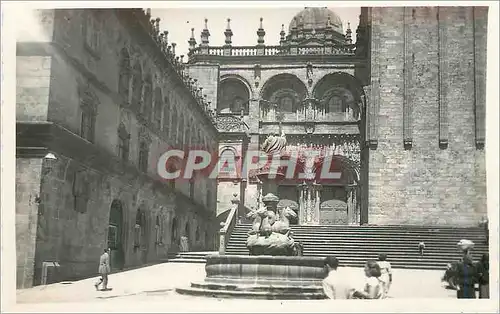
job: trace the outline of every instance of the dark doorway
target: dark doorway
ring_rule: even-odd
[[[109,222],[108,227],[108,246],[111,250],[111,266],[115,269],[122,270],[125,264],[125,260],[123,234],[124,230],[123,225],[123,211],[121,203],[119,200],[114,200],[111,205],[110,212]]]

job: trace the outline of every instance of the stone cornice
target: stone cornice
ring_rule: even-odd
[[[115,9],[116,16],[125,23],[122,24],[131,31],[133,37],[141,47],[148,49],[151,57],[159,67],[169,74],[168,76],[173,79],[175,84],[182,87],[184,94],[191,99],[190,104],[195,106],[194,110],[199,112],[207,124],[211,125],[212,130],[217,134],[217,129],[205,110],[199,106],[197,101],[187,87],[172,63],[168,60],[158,45],[144,27],[139,21],[135,14],[136,10],[130,9]]]

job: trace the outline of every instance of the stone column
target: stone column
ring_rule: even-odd
[[[312,220],[312,190],[310,185],[307,186],[306,195],[306,222],[307,224],[311,224]]]
[[[299,194],[299,211],[298,215],[299,221],[299,225],[302,225],[306,223],[306,194],[307,186],[303,183],[297,186],[297,187]]]
[[[359,188],[358,186],[354,186],[353,189],[352,195],[353,211],[353,225],[358,225],[359,223],[359,209],[358,200],[357,196]]]
[[[313,199],[314,204],[311,209],[312,209],[313,215],[312,223],[317,224],[319,224],[320,220],[320,214],[321,194],[322,185],[315,183],[311,186],[313,187],[314,201]]]
[[[355,187],[353,186],[346,186],[347,198],[347,210],[348,224],[353,225],[357,223],[356,214],[357,210],[356,206],[355,193]]]

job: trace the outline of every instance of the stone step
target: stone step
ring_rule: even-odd
[[[464,228],[456,227],[418,227],[420,228],[412,227],[407,228],[403,226],[398,227],[372,226],[312,226],[308,226],[290,225],[291,228],[295,230],[313,230],[317,231],[334,230],[349,230],[368,231],[372,230],[385,231],[391,231],[389,230],[398,231],[413,232],[417,231],[442,232],[460,232],[464,231],[469,232],[483,232],[485,229],[477,227],[468,227]],[[233,229],[250,229],[253,225],[238,225]]]
[[[176,288],[177,293],[181,294],[203,296],[211,296],[215,298],[238,298],[261,299],[289,300],[308,299],[324,299],[325,297],[322,292],[315,293],[307,292],[296,292],[286,293],[280,292],[258,291],[243,291],[221,290],[214,290],[190,287],[190,288]]]
[[[283,293],[294,293],[321,292],[322,286],[293,286],[287,285],[283,282],[280,284],[267,285],[257,284],[245,284],[223,283],[214,283],[203,282],[201,283],[192,283],[191,286],[192,288],[203,289],[215,290],[236,291],[269,291]]]
[[[206,259],[205,257],[201,257],[199,258],[175,258],[168,261],[171,263],[203,263],[203,265],[206,261]]]
[[[303,232],[299,230],[292,230],[294,235],[315,235],[343,237],[367,237],[371,236],[390,237],[420,238],[431,238],[437,237],[447,239],[453,239],[457,238],[461,239],[465,236],[469,238],[484,239],[484,234],[457,233],[444,234],[432,233],[428,232],[410,233],[401,233],[389,232],[385,233],[379,232],[369,232],[371,233],[363,232],[364,233],[351,231],[347,232],[342,232],[338,231],[334,232],[314,232],[310,231],[306,232]],[[249,231],[250,230],[240,231],[234,230],[232,234],[236,236],[247,236]]]

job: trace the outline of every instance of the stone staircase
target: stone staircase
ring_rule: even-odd
[[[488,252],[488,247],[485,243],[484,232],[481,228],[432,227],[428,226],[343,226],[292,226],[295,240],[303,244],[303,249],[304,256],[321,257],[332,255],[338,257],[342,266],[362,267],[368,259],[377,259],[379,253],[384,253],[388,255],[388,260],[394,268],[426,269],[444,269],[447,263],[460,259],[461,254],[456,245],[460,239],[471,239],[475,244],[473,255],[475,261],[479,260],[482,254]],[[226,255],[248,255],[246,244],[247,232],[252,228],[250,224],[235,225],[226,249]],[[417,244],[422,241],[426,244],[424,255],[420,256]]]
[[[169,254],[168,258],[168,262],[179,263],[204,263],[206,262],[206,258],[204,258],[208,255],[218,254],[218,252],[217,251],[213,251],[199,252],[194,251],[192,252],[184,252]],[[249,254],[244,254],[247,255]]]

